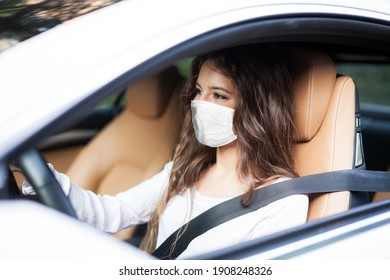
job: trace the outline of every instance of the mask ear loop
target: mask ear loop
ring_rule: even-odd
[[[234,108],[235,111],[234,112],[232,122],[232,130],[233,134],[237,137],[238,140],[238,134],[235,127],[236,119],[235,121],[236,108]]]

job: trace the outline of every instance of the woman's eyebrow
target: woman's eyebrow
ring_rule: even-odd
[[[221,87],[220,87],[215,86],[211,87],[211,89],[216,90],[221,90],[227,93],[232,95],[233,93],[226,89]]]
[[[232,95],[233,93],[226,89],[221,87],[216,86],[212,86],[211,88],[210,86],[210,89],[215,90],[220,90]],[[196,81],[196,86],[200,88],[201,90],[202,88],[202,86],[197,82]]]

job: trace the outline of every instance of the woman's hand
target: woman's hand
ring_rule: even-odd
[[[48,163],[48,166],[53,173],[56,179],[60,185],[66,195],[68,196],[71,186],[70,180],[68,176],[55,170],[52,164]],[[21,188],[22,194],[27,195],[36,195],[36,193],[33,187],[28,181],[29,180],[25,180],[23,183]],[[20,172],[20,168],[19,170],[16,166],[16,172]],[[13,169],[10,166],[11,170]]]

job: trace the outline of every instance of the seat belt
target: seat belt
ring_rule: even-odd
[[[154,251],[152,255],[161,259],[176,259],[188,246],[193,239],[214,227],[235,218],[263,207],[277,200],[296,194],[324,193],[344,191],[361,192],[390,192],[390,172],[352,169],[353,170],[342,170],[304,176],[272,184],[255,190],[250,206],[244,207],[240,204],[242,196],[238,196],[221,203],[204,212],[193,219],[173,233]],[[180,235],[179,239],[176,238]]]

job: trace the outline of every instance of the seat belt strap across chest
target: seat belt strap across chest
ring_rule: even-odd
[[[390,172],[361,170],[342,170],[317,174],[300,177],[277,183],[255,190],[250,206],[244,207],[241,204],[241,196],[236,197],[219,204],[213,207],[199,215],[173,233],[154,251],[153,255],[158,258],[163,259],[176,259],[188,246],[193,239],[214,227],[235,218],[263,207],[277,200],[296,194],[324,193],[344,191],[361,192],[390,192]],[[176,237],[180,234],[180,238]]]

